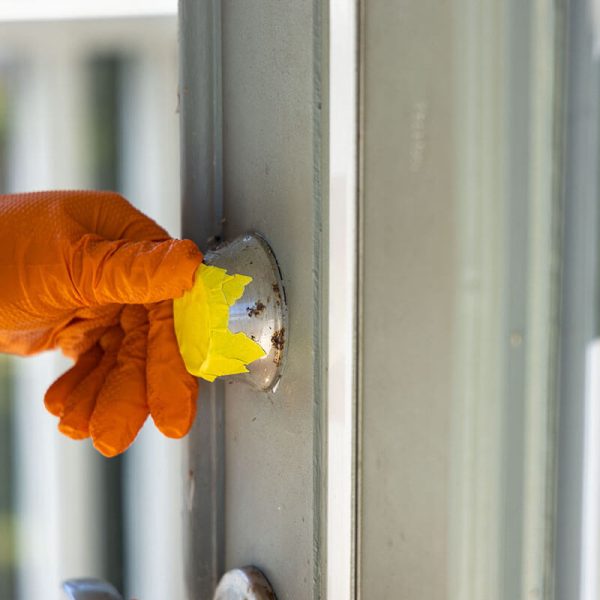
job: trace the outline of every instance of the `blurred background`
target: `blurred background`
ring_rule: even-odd
[[[179,194],[176,0],[127,0],[96,2],[25,0],[0,0],[0,193],[55,189],[108,189],[120,192],[177,237],[180,225]],[[105,578],[129,596],[147,600],[183,597],[181,549],[180,442],[160,437],[149,421],[133,447],[122,456],[109,460],[96,453],[89,442],[71,442],[56,431],[56,420],[43,409],[44,390],[69,364],[61,356],[50,353],[21,361],[0,355],[0,599],[64,598],[59,583],[70,577],[91,576]]]

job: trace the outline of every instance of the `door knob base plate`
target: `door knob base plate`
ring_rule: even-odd
[[[226,269],[229,274],[238,273],[252,277],[252,281],[246,286],[242,297],[229,310],[229,328],[233,333],[242,332],[261,346],[265,352],[265,356],[249,364],[247,374],[228,376],[228,380],[243,382],[260,391],[269,391],[274,389],[280,379],[285,360],[288,332],[286,297],[280,270],[272,250],[264,238],[256,233],[248,233],[206,254],[205,263]]]

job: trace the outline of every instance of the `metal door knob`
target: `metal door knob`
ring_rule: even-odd
[[[286,352],[288,334],[287,311],[285,292],[279,267],[272,250],[264,238],[256,233],[248,233],[204,255],[207,264],[224,268],[230,273],[236,273],[251,276],[253,281],[246,286],[243,297],[230,308],[229,321],[229,328],[233,333],[242,332],[261,346],[266,353],[264,357],[249,364],[247,374],[231,376],[231,379],[246,383],[257,390],[266,391],[272,390],[280,379]]]
[[[261,571],[255,567],[248,566],[242,568],[234,569],[229,571],[222,576],[214,595],[213,600],[276,600],[276,597],[268,581]]]

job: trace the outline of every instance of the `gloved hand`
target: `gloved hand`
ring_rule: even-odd
[[[116,193],[84,191],[70,192],[59,191],[0,196],[0,351],[26,355],[57,347],[66,355],[76,360],[76,364],[51,386],[45,397],[46,409],[60,418],[59,429],[69,437],[80,439],[91,436],[95,447],[105,456],[113,456],[123,451],[131,444],[150,412],[159,431],[170,437],[182,437],[190,429],[195,413],[197,382],[185,369],[174,334],[171,300],[191,288],[202,255],[192,241],[171,239],[165,231]]]

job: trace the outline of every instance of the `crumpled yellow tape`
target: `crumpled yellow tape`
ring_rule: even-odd
[[[264,356],[265,352],[261,346],[241,332],[234,334],[228,329],[229,309],[243,294],[245,286],[252,281],[251,277],[238,274],[230,275],[222,268],[201,264],[196,272],[194,286],[181,297],[173,301],[175,331],[180,351],[187,369],[191,374],[213,382],[216,377],[249,372],[246,365]]]

